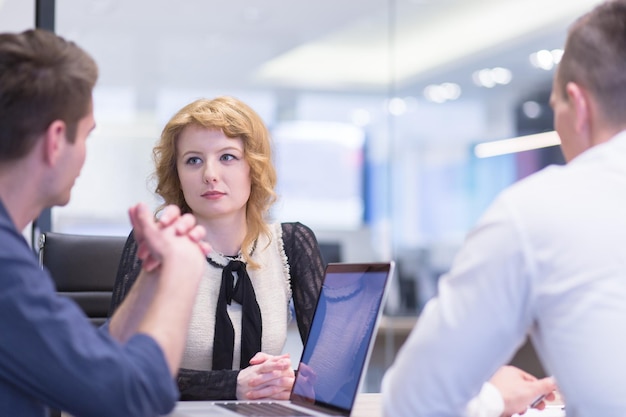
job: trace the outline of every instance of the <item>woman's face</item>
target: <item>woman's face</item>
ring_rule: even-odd
[[[221,218],[232,220],[233,218],[245,222],[247,202],[249,198],[251,189],[250,167],[244,156],[244,144],[242,138],[228,138],[221,130],[211,129],[193,125],[185,128],[179,137],[176,146],[178,174],[184,197],[192,212],[200,220],[212,221]]]

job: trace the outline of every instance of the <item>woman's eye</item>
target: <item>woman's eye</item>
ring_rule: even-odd
[[[197,157],[190,157],[186,160],[186,164],[189,165],[196,165],[200,163],[201,163],[201,159]]]
[[[223,154],[220,159],[223,161],[228,161],[237,160],[238,158],[231,154]]]

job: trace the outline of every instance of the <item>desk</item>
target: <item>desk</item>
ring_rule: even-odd
[[[351,417],[382,417],[382,395],[379,393],[362,393],[358,395],[354,409]],[[557,399],[549,403],[547,408],[542,411],[533,409],[527,411],[524,415],[518,417],[566,417],[564,409],[562,407],[562,399],[557,394]],[[187,405],[189,406],[189,411],[202,412],[202,402],[179,402],[177,410],[184,413]],[[177,413],[173,413],[162,417],[176,417]],[[62,417],[72,417],[66,413],[62,413]]]
[[[358,395],[354,409],[351,417],[382,417],[382,395],[379,393],[362,393]]]
[[[381,393],[362,393],[358,395],[354,409],[350,417],[382,417],[381,402]],[[202,402],[193,401],[195,402],[179,402],[176,411],[179,411],[181,414],[175,412],[163,417],[175,417],[179,415],[185,415],[185,411],[189,411],[189,415],[202,415]],[[207,410],[210,408],[216,406],[207,405]]]

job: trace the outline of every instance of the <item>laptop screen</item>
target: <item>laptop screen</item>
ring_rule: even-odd
[[[373,340],[391,266],[388,262],[369,264],[329,264],[319,298],[315,314],[302,355],[291,396],[292,400],[303,401],[347,411],[352,408]]]

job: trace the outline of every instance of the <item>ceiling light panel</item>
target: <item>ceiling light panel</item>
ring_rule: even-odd
[[[530,0],[468,0],[461,2],[450,2],[445,11],[435,16],[429,15],[425,18],[419,6],[398,12],[392,46],[394,55],[390,54],[388,19],[383,13],[377,21],[370,20],[354,23],[331,35],[300,46],[266,63],[257,74],[259,81],[301,86],[329,87],[367,85],[377,88],[385,88],[392,80],[400,84],[421,74],[450,63],[558,23],[569,22],[601,1],[597,0],[568,0],[566,8],[560,1]]]

